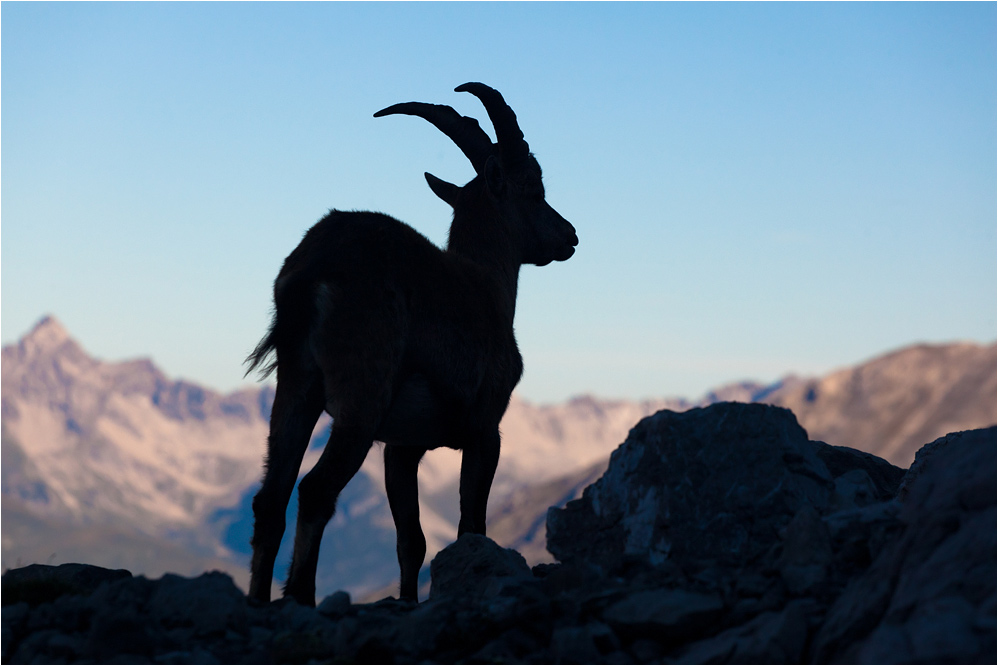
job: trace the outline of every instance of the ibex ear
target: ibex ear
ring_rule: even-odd
[[[484,178],[488,188],[493,197],[498,197],[503,194],[505,185],[505,177],[504,172],[499,160],[494,156],[489,156],[486,161],[483,171]]]
[[[438,178],[427,172],[423,175],[433,193],[454,208],[460,188],[455,185]]]

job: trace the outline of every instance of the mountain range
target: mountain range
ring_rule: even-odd
[[[190,576],[212,568],[226,571],[245,588],[252,522],[251,501],[260,480],[273,387],[250,388],[225,395],[167,375],[147,359],[108,363],[91,357],[54,317],[46,317],[16,344],[2,349],[2,566],[79,561],[156,576],[168,571]],[[907,468],[919,446],[948,432],[992,425],[996,419],[996,345],[954,344],[911,346],[819,378],[788,377],[771,385],[746,381],[721,387],[694,401],[680,398],[634,401],[581,396],[560,404],[538,405],[514,396],[502,424],[503,450],[490,502],[489,532],[498,543],[518,548],[531,564],[551,559],[545,548],[544,517],[549,506],[564,504],[602,474],[611,453],[640,419],[662,409],[680,411],[721,401],[764,402],[791,408],[812,439],[865,450]],[[380,450],[377,446],[341,497],[336,515],[327,529],[319,565],[318,595],[344,588],[359,596],[384,590],[397,575],[393,526],[384,493]],[[456,537],[459,452],[440,450],[428,453],[420,467],[421,518],[428,545],[427,561]],[[324,441],[328,418],[318,423],[302,472],[315,463]],[[293,525],[296,500],[292,498],[288,524]],[[287,562],[290,554],[282,550],[279,562]]]

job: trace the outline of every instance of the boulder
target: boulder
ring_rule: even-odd
[[[349,611],[351,604],[351,598],[348,592],[341,590],[325,597],[317,607],[317,611],[322,614],[332,618],[337,619],[345,615]]]
[[[178,637],[221,635],[230,630],[242,634],[246,633],[247,606],[245,597],[227,574],[215,571],[190,579],[173,574],[166,574],[161,578],[148,602],[151,618]]]
[[[853,479],[864,478],[868,480],[869,493],[867,499],[859,505],[866,505],[876,501],[884,501],[892,499],[896,494],[906,471],[872,454],[843,446],[833,446],[820,442],[812,442],[818,456],[825,464],[834,479],[848,477]]]
[[[996,440],[996,427],[989,428],[951,433],[937,439],[927,444],[917,451],[914,461],[901,480],[899,488],[896,494],[898,499],[905,501],[916,480],[927,470],[938,464],[940,456],[944,459],[954,454],[952,449],[985,448]]]
[[[759,558],[780,542],[780,534],[803,506],[825,510],[836,487],[832,475],[790,410],[761,404],[720,403],[681,413],[664,410],[641,421],[611,457],[607,473],[563,509],[551,508],[548,514],[548,550],[561,562],[587,561],[608,574],[619,570],[629,561],[637,560],[657,567],[669,559],[692,571],[711,565],[740,566]]]
[[[799,510],[786,528],[783,542],[782,553],[778,561],[779,570],[783,581],[790,593],[797,596],[814,592],[818,586],[826,580],[833,563],[833,552],[829,530],[814,507],[806,506]]]
[[[733,627],[713,637],[693,643],[683,650],[677,659],[677,663],[696,663],[707,664],[730,663],[758,664],[769,663],[802,663],[809,626],[809,616],[814,614],[814,606],[805,600],[794,600],[782,610],[762,613],[743,625]]]
[[[602,615],[604,621],[626,639],[652,638],[661,643],[678,643],[703,634],[715,623],[724,610],[724,603],[717,597],[681,589],[661,589],[657,590],[637,590],[608,607]]]
[[[532,573],[523,556],[513,549],[502,548],[486,536],[468,533],[461,536],[457,541],[440,551],[431,562],[431,581],[430,599],[442,596],[479,598],[485,596],[495,596],[505,584],[513,584],[532,579]]]
[[[114,570],[91,565],[71,563],[55,566],[35,564],[5,572],[2,578],[2,593],[4,606],[20,602],[25,602],[32,606],[51,601],[66,594],[87,595],[97,589],[100,585],[132,576],[130,572],[122,569]]]

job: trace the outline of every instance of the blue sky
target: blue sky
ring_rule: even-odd
[[[450,210],[425,187],[422,171],[465,183],[474,173],[457,148],[429,124],[411,117],[372,118],[372,112],[401,100],[445,103],[488,122],[477,100],[452,88],[477,79],[503,91],[544,169],[549,202],[578,228],[581,246],[570,262],[522,270],[516,327],[526,366],[520,394],[543,403],[586,392],[612,397],[695,396],[724,381],[822,373],[913,342],[995,339],[996,325],[996,7],[995,3],[773,4],[544,3],[56,4],[7,2],[0,7],[2,340],[12,343],[46,313],[56,314],[89,351],[109,361],[148,355],[168,373],[226,391],[244,385],[241,361],[267,328],[272,279],[305,230],[332,208],[381,210],[409,223],[442,245]]]

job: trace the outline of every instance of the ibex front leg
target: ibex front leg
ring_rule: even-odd
[[[461,515],[458,530],[458,536],[467,532],[485,535],[486,529],[486,515],[488,498],[499,458],[500,448],[500,434],[497,427],[475,438],[464,448],[463,453],[460,480],[460,507]]]
[[[400,567],[400,599],[418,601],[418,574],[424,560],[426,551],[426,541],[420,525],[419,514],[417,473],[419,462],[425,452],[422,448],[387,445],[384,452],[386,490],[397,533],[397,554]]]

